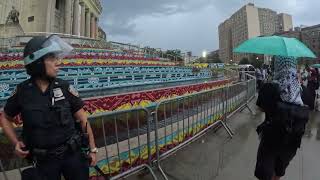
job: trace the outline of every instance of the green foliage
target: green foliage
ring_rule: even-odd
[[[251,56],[250,64],[256,68],[261,68],[264,62],[263,63],[263,59],[257,59],[254,55],[252,58]]]
[[[239,63],[240,64],[250,64],[249,59],[247,58],[242,58]]]
[[[182,55],[181,54],[181,50],[177,49],[175,50],[167,50],[167,51],[163,53],[164,57],[165,57],[171,60],[172,61],[183,61]]]

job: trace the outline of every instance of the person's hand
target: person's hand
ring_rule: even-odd
[[[20,141],[16,143],[15,148],[15,153],[18,157],[23,158],[25,158],[29,153],[29,151],[25,150],[22,149],[26,147],[24,143]]]
[[[96,166],[97,162],[96,153],[89,153],[89,157],[91,161],[90,162],[90,166]]]

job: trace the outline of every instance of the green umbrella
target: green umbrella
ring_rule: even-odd
[[[320,68],[320,64],[315,64],[311,65],[311,67],[318,68]]]
[[[295,38],[289,38],[277,36],[267,36],[263,37],[258,37],[252,38],[244,42],[234,49],[233,52],[238,53],[251,53],[258,54],[273,55],[277,55],[295,57],[305,57],[316,58],[315,54],[305,45],[301,42]]]

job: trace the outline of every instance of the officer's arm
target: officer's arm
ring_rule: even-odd
[[[12,124],[13,120],[13,118],[8,116],[4,111],[1,115],[0,120],[1,125],[4,131],[4,132],[14,146],[15,145],[18,143],[18,139],[13,126]]]
[[[92,129],[88,120],[87,121],[87,116],[83,108],[81,108],[81,109],[74,113],[74,115],[75,119],[79,120],[81,123],[82,128],[84,132],[87,132],[89,137],[89,141],[90,149],[92,149],[96,148],[95,142],[93,134]]]

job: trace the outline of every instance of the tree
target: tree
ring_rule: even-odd
[[[219,58],[215,59],[211,62],[214,63],[223,63],[221,59]]]
[[[214,52],[209,53],[206,60],[207,63],[222,63],[221,59],[219,57],[219,53],[216,51],[212,51]]]
[[[261,68],[263,64],[264,63],[262,58],[260,58],[257,56],[252,56],[250,61],[250,65],[251,64],[256,68]]]
[[[206,59],[202,57],[200,57],[194,61],[197,63],[205,63],[206,61]]]
[[[172,61],[183,61],[182,55],[181,54],[181,50],[167,50],[164,54],[163,52],[164,57],[165,57],[171,60]]]
[[[240,64],[250,64],[249,59],[245,57],[241,59],[239,63]]]

